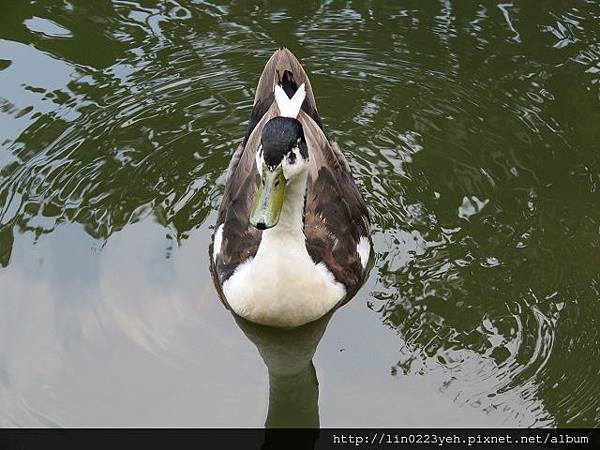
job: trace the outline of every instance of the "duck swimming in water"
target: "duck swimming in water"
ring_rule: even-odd
[[[252,111],[244,140],[234,154],[229,166],[223,198],[218,214],[213,246],[213,274],[222,299],[238,315],[253,322],[278,327],[295,327],[318,319],[334,308],[348,301],[362,285],[368,271],[371,249],[369,215],[364,201],[354,181],[348,163],[338,145],[326,136],[317,110],[312,88],[305,71],[292,53],[284,48],[275,52],[267,63],[259,80]]]

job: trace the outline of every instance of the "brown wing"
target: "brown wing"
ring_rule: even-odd
[[[346,298],[350,298],[362,283],[365,273],[356,247],[361,237],[370,238],[368,210],[354,181],[347,161],[336,143],[330,143],[320,128],[308,115],[301,112],[299,119],[303,126],[309,149],[310,167],[306,202],[305,231],[308,252],[316,263],[324,262],[337,280],[345,285],[348,294]]]
[[[249,220],[253,200],[259,185],[260,179],[255,162],[255,154],[260,138],[262,127],[277,111],[277,105],[273,105],[264,115],[248,138],[245,146],[241,146],[235,153],[230,166],[222,202],[218,213],[217,226],[223,225],[221,249],[216,256],[215,265],[218,277],[221,284],[225,282],[242,262],[255,255],[261,240],[261,231],[250,225]]]

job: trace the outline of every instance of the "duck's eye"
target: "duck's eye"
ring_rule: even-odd
[[[263,187],[265,184],[265,180],[263,177],[261,180]]]
[[[293,151],[291,151],[287,156],[287,160],[288,164],[295,164],[296,160],[296,153]]]

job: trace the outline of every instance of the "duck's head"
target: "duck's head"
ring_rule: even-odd
[[[256,164],[261,180],[250,218],[251,224],[262,231],[277,225],[285,200],[286,185],[306,173],[308,166],[308,149],[301,123],[296,118],[288,117],[275,117],[267,122],[262,130],[261,141],[256,153]]]

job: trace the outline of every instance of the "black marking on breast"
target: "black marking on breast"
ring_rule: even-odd
[[[294,151],[294,149],[293,149],[289,151],[287,155],[287,162],[290,164],[295,164],[296,160],[296,154]]]
[[[308,147],[306,143],[302,138],[297,144],[298,149],[299,147],[299,152],[301,156],[304,160],[307,160],[308,158]]]
[[[305,190],[304,195],[304,203],[302,216],[303,228],[304,230],[306,223],[306,214],[307,196],[307,190]]]

